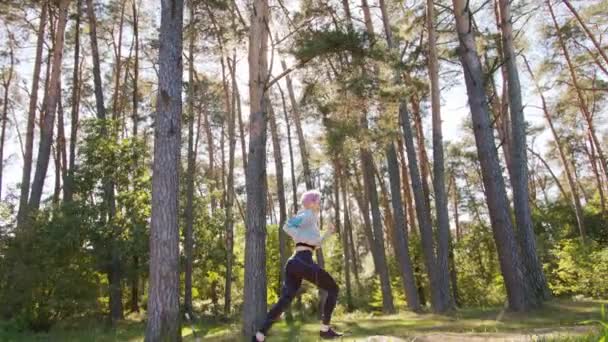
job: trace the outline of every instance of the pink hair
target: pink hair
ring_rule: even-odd
[[[314,190],[309,190],[302,194],[301,199],[301,205],[305,207],[307,207],[312,204],[315,203],[320,203],[321,195],[320,191]]]

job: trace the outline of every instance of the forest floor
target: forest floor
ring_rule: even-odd
[[[341,341],[371,342],[438,341],[445,342],[460,341],[472,342],[483,341],[598,341],[597,328],[580,324],[585,320],[600,319],[600,307],[607,301],[582,301],[552,300],[541,309],[525,314],[518,314],[506,312],[500,308],[472,309],[461,309],[449,315],[417,314],[405,312],[394,315],[377,315],[365,313],[344,314],[337,317],[334,323],[338,329],[348,334]],[[0,321],[0,341],[100,341],[143,341],[144,325],[140,319],[131,318],[120,323],[116,330],[108,330],[99,321],[93,322],[65,323],[44,334],[18,333],[5,328]],[[239,324],[205,322],[195,325],[195,335],[190,327],[183,327],[182,334],[184,342],[213,341],[238,341]],[[318,341],[318,323],[314,321],[302,322],[296,319],[294,323],[288,324],[283,320],[275,325],[266,341],[273,342]]]

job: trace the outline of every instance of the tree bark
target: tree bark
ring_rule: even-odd
[[[314,183],[312,177],[309,161],[308,151],[307,148],[302,127],[302,123],[299,108],[295,96],[291,79],[291,77],[287,74],[286,79],[287,88],[291,105],[292,111],[293,122],[296,128],[296,130],[302,162],[303,172],[307,190],[310,190],[314,188]],[[281,63],[283,70],[287,69],[285,61],[281,61]]]
[[[280,267],[280,280],[279,284],[282,284],[285,278],[284,269],[288,257],[287,252],[287,236],[282,228],[287,219],[287,214],[285,193],[284,184],[283,161],[281,148],[281,144],[278,132],[277,122],[275,112],[273,106],[268,99],[268,117],[272,139],[273,152],[276,174],[277,195],[279,204],[279,230],[279,245]]]
[[[380,173],[380,172],[374,162],[374,174],[377,180],[379,186],[380,192],[379,196],[380,198],[380,203],[382,207],[382,215],[384,226],[384,236],[386,243],[386,250],[392,247],[394,240],[395,221],[394,220],[390,202],[388,198],[389,194],[384,177]]]
[[[36,118],[36,114],[38,102],[38,92],[40,77],[41,66],[46,24],[48,15],[48,8],[47,3],[43,2],[37,34],[36,54],[35,56],[32,85],[30,95],[26,133],[26,139],[22,177],[20,189],[20,196],[18,214],[18,227],[22,229],[28,210],[28,205],[31,173],[33,153],[34,133]]]
[[[386,313],[394,313],[395,311],[388,267],[385,252],[385,247],[377,189],[374,174],[374,163],[372,154],[367,146],[361,146],[359,152],[363,174],[365,201],[369,203],[372,215],[372,227],[373,239],[370,240],[371,248],[376,248],[376,271],[380,277],[383,303],[383,311]],[[376,40],[369,5],[367,0],[361,0],[361,6],[363,11],[366,30],[372,44]],[[367,108],[363,108],[359,119],[361,128],[364,133],[368,131],[367,116]],[[378,69],[374,65],[374,74],[378,76]],[[366,73],[363,67],[361,72]],[[389,35],[389,43],[391,41]]]
[[[279,91],[281,95],[282,102],[285,122],[287,134],[287,139],[289,151],[290,164],[290,168],[292,188],[293,211],[295,214],[298,210],[297,193],[297,185],[295,173],[295,168],[293,148],[291,138],[291,127],[286,103],[284,93],[282,89],[278,83],[277,83]]]
[[[480,161],[485,194],[490,216],[500,264],[504,280],[510,309],[517,311],[524,311],[529,309],[531,304],[527,302],[526,289],[523,277],[521,261],[510,216],[508,200],[497,154],[486,95],[484,91],[481,63],[476,48],[471,23],[473,14],[464,0],[453,0],[456,20],[456,29],[458,33],[460,45],[458,53],[463,66],[466,86],[471,110],[478,157]]]
[[[113,99],[112,112],[112,116],[114,120],[118,120],[119,104],[119,96],[120,81],[122,58],[122,42],[126,1],[122,1],[121,8],[119,24],[118,43],[116,47],[115,75],[114,73],[115,81]]]
[[[235,120],[236,108],[235,103],[240,100],[237,95],[235,74],[236,64],[236,59],[233,59],[232,67],[228,62],[231,75],[232,87],[232,103],[228,125],[229,153],[227,184],[226,209],[226,229],[227,251],[226,279],[225,292],[225,301],[224,312],[226,316],[230,315],[232,302],[232,285],[234,238],[234,218],[233,209],[235,192],[234,191],[234,167],[235,161],[236,139]]]
[[[358,269],[357,254],[354,242],[353,235],[353,227],[351,221],[349,199],[347,195],[347,191],[348,183],[346,176],[342,174],[342,181],[341,179],[342,187],[342,198],[344,214],[344,231],[347,247],[350,263],[357,287],[357,293],[361,294],[363,290],[359,276]]]
[[[447,198],[445,186],[445,173],[442,129],[439,78],[439,73],[438,56],[436,48],[436,42],[434,22],[434,7],[433,0],[427,0],[427,15],[426,15],[429,38],[429,46],[428,67],[430,78],[431,88],[432,124],[433,146],[433,186],[435,197],[435,205],[437,221],[437,279],[438,293],[436,312],[444,312],[450,310],[454,307],[453,299],[450,290],[449,264],[450,246],[450,227],[449,222]]]
[[[187,165],[186,186],[186,197],[185,218],[184,241],[185,269],[184,276],[184,311],[193,316],[192,293],[193,253],[194,241],[193,237],[194,219],[194,177],[196,165],[196,156],[194,152],[194,124],[195,120],[194,105],[195,94],[196,92],[194,80],[194,49],[195,31],[193,27],[195,20],[195,15],[194,6],[191,1],[188,5],[190,17],[189,43],[188,56],[188,110],[187,108],[188,136]]]
[[[413,191],[410,186],[411,182],[404,150],[404,142],[399,139],[399,152],[401,167],[401,172],[403,179],[403,186],[405,210],[408,214],[408,219],[405,221],[409,223],[409,232],[415,236],[417,236],[417,217],[415,214],[415,208],[414,201],[412,198],[412,193]],[[420,268],[421,262],[418,255],[414,254],[412,258],[417,287],[418,296],[421,306],[426,306],[426,299],[423,284],[422,286],[423,280],[420,274]],[[401,115],[399,115],[399,122],[401,122]]]
[[[527,301],[534,306],[538,306],[551,296],[542,267],[538,256],[529,200],[527,147],[526,142],[525,122],[519,77],[514,47],[511,8],[509,0],[499,0],[502,37],[502,47],[503,59],[507,69],[509,100],[511,118],[512,154],[512,168],[511,181],[512,185],[515,216],[515,221],[517,228],[516,232],[519,239],[524,276],[530,289],[526,292],[530,297]]]
[[[403,127],[404,138],[408,160],[409,173],[411,178],[412,186],[412,190],[414,194],[414,198],[424,257],[424,263],[429,278],[431,294],[431,304],[434,309],[438,311],[441,307],[441,299],[440,289],[438,285],[438,278],[433,240],[433,236],[432,223],[430,209],[427,205],[427,201],[424,196],[423,183],[418,167],[414,145],[413,134],[410,122],[409,114],[405,103],[400,104],[401,123]]]
[[[89,33],[91,44],[91,55],[93,62],[94,89],[96,101],[97,118],[102,120],[106,118],[106,111],[104,101],[100,67],[100,62],[97,39],[97,26],[93,3],[93,0],[86,0],[87,4],[87,12],[89,23]]]
[[[93,65],[94,89],[96,104],[96,115],[97,119],[103,121],[101,134],[107,137],[109,133],[105,122],[106,116],[106,112],[100,70],[100,61],[99,56],[96,30],[97,24],[92,0],[87,0],[87,14],[89,22],[89,29],[91,45],[91,50]],[[118,320],[123,318],[121,280],[121,261],[119,257],[115,237],[120,233],[115,231],[109,243],[111,249],[109,267],[107,276],[110,290],[110,319],[113,323]],[[103,175],[104,200],[107,210],[107,223],[112,225],[116,210],[113,180]],[[116,230],[115,226],[112,230]]]
[[[268,64],[267,60],[268,44],[268,30],[269,6],[267,0],[254,0],[250,23],[249,36],[249,53],[248,57],[249,69],[250,114],[249,127],[249,150],[246,177],[247,204],[246,217],[244,293],[243,310],[243,334],[248,337],[254,334],[265,314],[267,305],[266,300],[267,293],[266,282],[266,252],[265,248],[266,232],[266,148],[267,106],[265,92],[265,87],[268,80]]]
[[[340,210],[340,184],[343,180],[341,174],[341,165],[339,160],[333,158],[334,176],[334,184],[333,188],[334,192],[334,205],[335,219],[337,230],[339,231],[342,244],[343,254],[345,283],[346,291],[346,308],[348,312],[352,312],[353,309],[352,292],[350,268],[350,251],[348,243],[348,236],[346,224],[346,219],[344,226],[341,225]]]
[[[39,208],[48,167],[53,136],[53,129],[58,100],[61,95],[57,86],[61,75],[61,64],[63,55],[64,35],[67,19],[67,13],[69,4],[69,0],[62,0],[59,4],[59,15],[55,38],[52,62],[52,69],[49,82],[49,92],[45,106],[45,112],[44,120],[41,127],[41,136],[39,146],[37,162],[31,193],[28,206],[30,210],[38,210]]]
[[[72,81],[72,92],[71,123],[69,157],[69,163],[67,176],[64,180],[64,201],[69,202],[73,201],[73,180],[75,163],[78,127],[79,121],[80,93],[81,90],[79,74],[80,76],[80,24],[82,13],[82,0],[78,0],[76,6],[75,40],[74,55],[74,67]]]
[[[154,154],[152,185],[152,209],[150,239],[150,283],[148,303],[148,316],[145,341],[181,341],[179,301],[179,222],[178,217],[180,153],[181,142],[182,86],[183,10],[183,0],[162,1],[161,12],[159,63],[159,88],[156,112]]]
[[[2,118],[0,138],[0,198],[1,200],[2,186],[2,180],[4,164],[4,151],[6,126],[8,121],[9,93],[10,88],[13,77],[14,68],[15,62],[13,44],[11,36],[9,44],[9,53],[8,53],[10,61],[9,72],[8,76],[5,80],[3,77],[3,85],[4,89],[3,104]]]
[[[378,196],[373,168],[373,158],[370,151],[365,148],[361,148],[360,152],[361,166],[363,171],[364,191],[365,196],[364,201],[369,203],[372,215],[372,223],[371,221],[372,235],[370,241],[371,248],[376,250],[376,271],[380,277],[383,303],[383,312],[388,313],[394,313],[395,311],[390,280],[386,258],[382,225]],[[367,128],[363,122],[365,120],[365,114],[363,114],[361,120],[363,127]]]
[[[139,98],[139,89],[138,85],[139,79],[139,16],[137,6],[135,0],[133,0],[132,3],[133,27],[133,33],[135,46],[135,50],[133,70],[133,81],[132,104],[132,115],[133,133],[133,137],[137,137],[138,133],[138,126],[139,118],[138,114]]]
[[[387,161],[390,180],[391,192],[391,201],[393,209],[396,227],[393,235],[394,240],[393,244],[395,255],[399,263],[400,269],[400,274],[409,310],[416,312],[421,310],[420,302],[418,296],[414,273],[412,263],[410,256],[405,214],[403,208],[401,193],[401,181],[399,171],[399,166],[397,158],[397,154],[393,142],[388,146],[387,153]]]
[[[66,169],[67,165],[65,145],[66,145],[64,122],[64,110],[61,97],[61,95],[58,100],[57,117],[58,115],[57,126],[57,133],[55,147],[56,152],[55,161],[56,167],[55,176],[56,180],[55,185],[55,192],[53,199],[55,204],[59,203],[59,198],[62,190],[61,185],[62,180],[66,178]],[[61,81],[58,86],[59,90],[59,94],[61,94]]]
[[[132,272],[133,272],[131,279],[131,297],[130,306],[131,312],[135,312],[140,313],[139,300],[139,259],[136,254],[133,258]]]
[[[413,113],[414,124],[416,131],[416,137],[418,148],[418,160],[421,177],[422,187],[425,203],[430,213],[431,204],[430,199],[431,192],[428,180],[430,176],[428,155],[427,153],[420,109],[420,100],[417,95],[412,95],[411,102]]]

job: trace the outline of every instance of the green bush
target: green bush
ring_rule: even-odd
[[[0,259],[0,300],[3,304],[0,309],[3,318],[12,321],[13,325],[19,329],[27,328],[36,331],[48,331],[57,321],[94,312],[97,308],[97,290],[98,276],[95,272],[92,257],[87,251],[84,230],[81,228],[87,224],[80,220],[81,216],[76,208],[66,207],[42,213],[33,224],[9,240],[3,259]]]
[[[590,241],[584,245],[577,239],[569,239],[561,241],[551,252],[553,263],[547,266],[550,270],[548,277],[550,287],[556,295],[570,295],[581,294],[588,297],[597,298],[608,298],[608,278],[604,275],[608,274],[608,247],[601,248],[596,242]]]

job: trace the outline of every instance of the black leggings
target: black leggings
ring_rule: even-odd
[[[322,319],[323,324],[329,325],[331,319],[331,315],[336,305],[338,294],[338,287],[335,281],[329,274],[313,261],[311,251],[299,251],[288,260],[285,267],[285,278],[280,299],[269,311],[262,328],[260,332],[266,334],[272,325],[286,309],[293,300],[301,285],[303,279],[313,283],[323,290],[327,291],[327,296]]]

